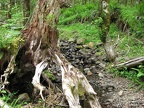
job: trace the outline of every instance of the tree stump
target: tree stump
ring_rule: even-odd
[[[40,95],[44,102],[45,100],[45,96],[43,96],[43,92],[47,89],[44,85],[41,84],[40,79],[42,72],[50,66],[52,62],[54,62],[58,65],[60,66],[62,74],[62,87],[70,108],[81,108],[81,106],[79,100],[79,96],[82,95],[86,97],[90,104],[91,108],[101,108],[97,98],[96,93],[93,89],[84,75],[76,68],[71,65],[60,52],[59,50],[58,39],[58,34],[57,25],[60,11],[60,7],[68,6],[67,4],[67,0],[38,0],[36,7],[29,22],[26,26],[22,31],[21,36],[25,41],[16,54],[12,57],[6,70],[2,76],[6,77],[4,82],[3,83],[1,78],[1,80],[3,87],[3,89],[6,84],[4,83],[7,82],[7,76],[8,76],[13,73],[14,68],[18,67],[19,73],[21,75],[17,75],[18,76],[24,76],[21,74],[26,74],[31,75],[31,71],[26,73],[23,71],[24,68],[27,64],[32,65],[35,69],[35,71],[32,81],[33,86],[38,90]],[[15,61],[16,60],[17,60],[17,62],[16,66],[14,65]],[[16,69],[16,74],[17,74],[18,71]]]

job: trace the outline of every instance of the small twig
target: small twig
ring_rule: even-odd
[[[137,38],[133,38],[143,45],[144,43],[138,39]]]
[[[120,34],[118,34],[116,42],[114,46],[117,47],[118,44],[120,40],[119,35]]]
[[[65,105],[57,104],[54,106],[66,107],[68,107],[68,105]]]
[[[128,47],[128,51],[124,54],[127,55],[128,54],[130,50],[130,47],[127,43],[126,46]]]

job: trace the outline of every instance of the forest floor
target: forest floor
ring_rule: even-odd
[[[142,90],[137,90],[138,87],[133,85],[132,81],[128,80],[128,79],[117,76],[109,72],[111,71],[106,69],[107,65],[106,61],[105,56],[102,50],[102,46],[101,44],[94,46],[93,43],[90,42],[89,44],[85,45],[81,44],[83,43],[83,39],[76,40],[72,39],[67,40],[69,41],[61,41],[60,46],[61,44],[61,51],[70,62],[84,73],[87,77],[90,83],[93,87],[97,93],[100,103],[102,106],[102,108],[144,108],[144,91]],[[84,108],[88,108],[84,101],[83,106]]]
[[[102,107],[103,108],[144,108],[144,91],[142,90],[136,90],[139,88],[129,80],[125,78],[120,77],[115,74],[111,72],[113,70],[107,68],[109,63],[107,61],[101,44],[94,45],[93,42],[86,44],[83,43],[83,39],[77,39],[71,38],[68,40],[61,40],[60,43],[60,49],[61,51],[71,64],[78,68],[87,78],[89,82],[93,87],[97,94],[100,103]],[[67,105],[61,106],[57,106],[59,102],[61,102],[62,98],[59,98],[58,102],[56,98],[61,96],[63,97],[62,93],[54,93],[47,99],[46,103],[42,101],[39,100],[40,96],[36,99],[33,100],[37,100],[24,106],[21,108],[68,108],[68,106]],[[51,70],[50,70],[54,76],[54,78],[52,81],[61,91],[61,73],[59,67],[53,66]],[[80,102],[83,108],[89,108],[87,101],[88,100],[82,99],[81,98]],[[50,104],[55,107],[47,107],[47,105],[51,105]],[[57,105],[55,103],[56,101]]]

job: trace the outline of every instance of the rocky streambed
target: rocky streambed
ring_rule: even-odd
[[[132,82],[126,79],[121,77],[117,77],[106,70],[106,60],[103,51],[99,50],[102,49],[102,45],[100,44],[95,46],[92,42],[86,45],[83,44],[83,40],[81,39],[77,40],[71,39],[69,41],[63,40],[60,43],[60,47],[61,51],[64,55],[72,64],[83,72],[87,77],[90,83],[93,87],[97,93],[98,95],[99,100],[102,106],[102,108],[144,108],[144,91],[135,91],[137,90],[137,86],[134,86],[130,87],[130,85]],[[84,108],[89,108],[84,104],[87,102],[83,102],[84,106]]]

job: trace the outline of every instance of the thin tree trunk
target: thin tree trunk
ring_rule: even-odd
[[[22,0],[23,12],[24,19],[23,24],[25,25],[28,19],[29,19],[30,13],[30,0]]]
[[[113,43],[109,35],[110,21],[110,13],[108,8],[109,2],[111,0],[101,0],[101,10],[100,8],[101,12],[100,10],[100,16],[103,20],[103,22],[101,26],[101,31],[100,38],[103,43],[106,54],[107,59],[111,62],[115,61],[116,57],[116,52],[114,50]]]
[[[11,19],[12,15],[12,11],[11,11],[14,5],[15,4],[13,0],[10,0],[10,7],[8,7],[8,11],[9,9],[8,14],[8,18]]]

